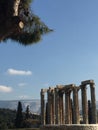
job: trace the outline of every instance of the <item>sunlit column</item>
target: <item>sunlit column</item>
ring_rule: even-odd
[[[65,124],[70,124],[70,92],[66,92],[65,90]]]
[[[60,114],[60,124],[63,124],[64,122],[64,110],[63,106],[64,108],[63,103],[63,93],[60,93],[59,98],[59,102]]]
[[[87,100],[87,96],[86,89],[86,85],[81,85],[81,89],[82,101],[82,106],[83,120],[83,124],[88,124],[88,113]]]
[[[45,125],[45,104],[44,95],[44,91],[45,90],[41,89],[41,124],[44,125]]]
[[[74,87],[73,92],[73,123],[75,124],[79,124],[80,123],[79,118],[80,118],[79,115],[79,108],[78,95],[78,87]]]
[[[58,88],[55,88],[55,124],[60,124],[60,120],[59,107],[59,97]]]
[[[48,113],[48,124],[52,124],[52,105],[51,92],[51,88],[49,88],[48,92],[47,90],[47,94],[48,98],[47,96],[48,102],[48,109],[47,107],[48,111],[47,109]]]
[[[96,124],[97,122],[97,118],[96,120],[97,116],[96,105],[95,92],[95,87],[93,82],[91,85],[90,83],[91,95],[91,107],[92,113],[91,111],[92,117],[91,115],[92,119],[92,124]]]

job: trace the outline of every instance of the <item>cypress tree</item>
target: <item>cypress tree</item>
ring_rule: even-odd
[[[23,126],[23,119],[22,106],[21,102],[19,100],[18,104],[16,116],[15,123],[15,127],[18,128],[22,128]]]
[[[26,109],[26,113],[25,118],[27,119],[31,118],[30,117],[29,105],[28,105]]]

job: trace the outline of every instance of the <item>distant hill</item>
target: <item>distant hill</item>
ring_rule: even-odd
[[[20,100],[22,104],[23,111],[25,111],[27,106],[29,105],[30,111],[32,113],[36,113],[40,114],[40,99],[34,99],[30,100]],[[13,110],[17,110],[18,100],[16,100],[4,101],[0,100],[0,108],[5,108],[6,109],[7,108]],[[96,101],[96,106],[98,110],[98,101]],[[79,102],[80,108],[81,110],[81,102]]]
[[[33,100],[19,100],[20,101],[21,101],[22,105],[23,111],[25,111],[27,106],[29,105],[30,111],[32,113],[38,113],[39,115],[40,111],[40,101],[38,98],[37,100],[33,99]],[[6,100],[2,101],[4,100],[0,100],[0,108],[6,108],[14,110],[17,110],[18,102],[18,100],[9,100],[8,101]]]

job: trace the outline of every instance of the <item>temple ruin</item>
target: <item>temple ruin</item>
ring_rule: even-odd
[[[50,87],[47,89],[41,89],[41,94],[40,92],[41,98],[41,124],[44,125],[50,124],[53,125],[70,124],[96,124],[97,120],[96,110],[96,106],[95,89],[95,84],[93,80],[92,80],[81,81],[81,85],[77,86],[75,84],[63,85],[58,85],[55,87]],[[87,99],[87,89],[89,86],[90,94],[90,100]],[[81,101],[82,119],[81,121],[79,106],[80,101]],[[47,99],[46,97],[47,95]]]

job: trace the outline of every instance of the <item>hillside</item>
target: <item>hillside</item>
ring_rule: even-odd
[[[38,113],[39,115],[40,111],[40,100],[20,100],[22,104],[23,111],[25,111],[27,106],[29,105],[29,108],[31,113]],[[10,109],[13,110],[17,110],[18,100],[8,100],[10,101],[4,100],[5,101],[0,100],[0,108]]]
[[[36,113],[40,114],[40,100],[38,99],[35,100],[35,99],[31,100],[20,100],[22,104],[23,111],[25,111],[27,106],[29,105],[30,111],[32,113]],[[0,101],[0,108],[10,109],[13,110],[17,110],[18,100],[11,100],[9,101]],[[96,106],[98,110],[98,101],[96,101]],[[79,104],[81,109],[81,102]]]

